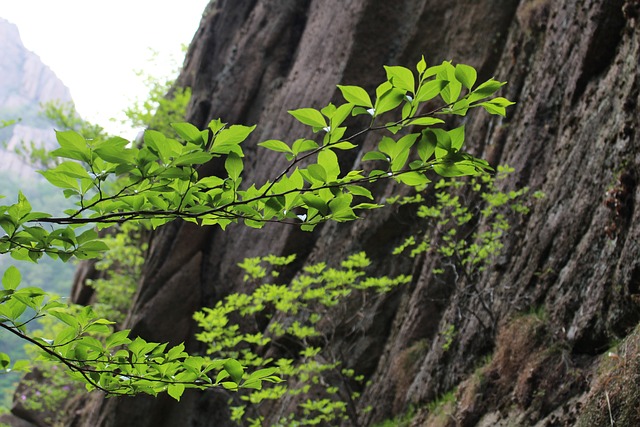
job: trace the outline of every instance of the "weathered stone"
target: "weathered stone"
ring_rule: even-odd
[[[359,405],[375,408],[359,420],[367,426],[404,411],[411,403],[420,409],[416,420],[429,420],[425,404],[457,386],[461,402],[450,416],[467,425],[570,425],[579,410],[580,396],[589,391],[583,371],[617,339],[625,336],[640,318],[637,300],[640,289],[640,214],[635,206],[638,195],[638,114],[640,42],[636,0],[494,0],[438,1],[236,0],[211,3],[188,53],[179,83],[194,88],[189,118],[200,127],[217,116],[230,123],[261,124],[247,144],[246,182],[263,181],[285,166],[280,156],[256,149],[255,142],[269,138],[294,139],[307,133],[286,112],[286,108],[319,107],[339,98],[334,84],[359,84],[370,90],[383,77],[381,65],[414,64],[422,53],[431,64],[448,58],[478,67],[481,77],[509,80],[503,95],[517,102],[504,120],[477,113],[466,119],[468,150],[495,163],[508,163],[518,172],[506,185],[507,189],[528,186],[547,195],[521,223],[515,224],[505,242],[505,255],[498,268],[488,270],[475,287],[492,295],[488,311],[466,293],[467,282],[445,283],[433,277],[434,260],[424,257],[411,264],[390,257],[392,248],[417,226],[405,212],[389,209],[369,213],[353,224],[328,224],[309,234],[276,224],[259,231],[234,226],[223,232],[174,223],[156,233],[129,323],[134,331],[154,340],[187,341],[193,351],[199,348],[192,338],[191,312],[243,287],[237,263],[247,256],[298,253],[298,267],[319,260],[335,263],[354,251],[365,249],[377,265],[373,274],[415,273],[413,284],[381,301],[361,318],[361,334],[338,336],[329,346],[351,356],[344,362],[372,379]],[[226,426],[224,400],[217,392],[188,393],[180,403],[143,398],[87,402],[89,414],[76,425],[97,426]],[[505,396],[465,394],[474,384],[470,379],[481,360],[493,353],[495,358],[486,368],[490,388],[515,399],[515,407],[506,405]],[[537,309],[545,311],[543,342],[529,343],[531,327],[516,328],[518,315]],[[536,391],[555,384],[544,364],[572,367],[577,375],[562,374],[564,389],[555,392],[554,399],[533,398]],[[443,351],[443,327],[453,323],[457,335],[447,351]],[[375,187],[381,198],[398,192],[393,182]],[[532,372],[522,372],[507,363],[507,350]],[[368,148],[378,135],[370,135],[356,142]],[[345,167],[357,164],[357,156],[341,159]],[[220,172],[221,164],[211,163],[206,173]],[[403,363],[419,347],[419,359]],[[183,301],[171,311],[165,301]],[[560,349],[558,354],[546,354],[549,347]]]

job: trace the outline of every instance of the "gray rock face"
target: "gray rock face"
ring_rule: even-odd
[[[17,27],[5,19],[0,18],[0,87],[0,119],[4,120],[21,118],[20,123],[2,131],[2,141],[7,147],[0,147],[0,164],[6,170],[25,176],[30,174],[31,168],[23,163],[18,156],[13,153],[13,149],[23,141],[28,142],[32,141],[40,145],[52,146],[55,142],[55,136],[52,124],[38,116],[41,104],[53,101],[58,101],[64,103],[73,103],[69,90],[48,66],[44,65],[36,54],[28,50],[22,43]]]
[[[17,27],[5,19],[0,18],[0,48],[2,52],[0,63],[0,106],[3,110],[18,109],[31,105],[51,101],[73,102],[69,90],[58,78],[52,70],[44,64],[36,54],[28,50],[22,43]]]
[[[612,341],[629,336],[640,318],[640,212],[637,208],[640,155],[639,116],[640,5],[637,0],[463,0],[459,1],[307,0],[221,0],[213,1],[189,50],[180,82],[194,89],[189,118],[201,128],[217,116],[226,121],[262,125],[247,146],[246,182],[259,182],[284,167],[280,156],[257,151],[253,143],[270,138],[292,140],[307,133],[286,114],[286,109],[322,106],[339,97],[334,84],[359,84],[370,90],[382,77],[382,65],[412,65],[423,53],[431,64],[448,59],[475,65],[483,79],[493,76],[510,82],[503,95],[517,102],[505,120],[478,114],[466,120],[468,150],[497,164],[508,163],[518,171],[506,187],[528,186],[547,195],[523,221],[514,225],[505,243],[505,259],[485,273],[477,283],[451,280],[445,284],[433,274],[434,262],[426,255],[411,263],[401,263],[390,257],[388,252],[419,225],[391,209],[379,210],[352,224],[328,224],[310,235],[275,225],[259,231],[230,226],[226,233],[175,222],[156,233],[140,287],[128,322],[133,331],[153,340],[188,343],[194,351],[192,312],[244,286],[237,263],[247,256],[298,253],[300,264],[321,261],[336,263],[349,254],[364,248],[375,261],[375,275],[413,273],[414,283],[362,314],[357,335],[338,335],[326,346],[336,353],[348,355],[345,365],[364,373],[371,382],[363,391],[360,409],[369,404],[374,410],[361,416],[359,426],[370,425],[414,407],[419,411],[413,425],[568,425],[609,425],[604,390],[609,390],[615,417],[629,406],[625,425],[638,425],[637,374],[631,374],[636,387],[616,387],[616,379],[604,380],[593,376]],[[178,404],[166,398],[103,399],[91,397],[79,411],[74,426],[232,426],[221,392],[187,393]],[[457,403],[442,416],[429,413],[427,403],[455,388]],[[455,324],[455,336],[444,351],[442,331]],[[486,308],[469,293],[472,284],[477,294],[492,295]],[[380,197],[398,192],[391,182],[375,189]],[[638,360],[638,346],[628,345],[628,361]],[[406,363],[407,355],[420,342],[428,343]],[[547,314],[537,319],[523,314],[540,308]],[[377,140],[372,135],[357,142],[368,148]],[[216,173],[221,165],[211,164],[208,173]],[[346,157],[345,166],[358,160]]]

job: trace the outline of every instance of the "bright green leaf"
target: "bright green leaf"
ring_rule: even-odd
[[[295,110],[289,110],[288,112],[295,118],[303,124],[317,128],[323,128],[327,126],[326,118],[317,110],[312,108],[302,108]]]
[[[415,83],[413,73],[407,68],[400,66],[384,66],[388,79],[394,87],[401,89],[402,91],[406,91],[414,93],[415,87]]]
[[[262,142],[258,143],[258,145],[270,150],[278,152],[293,153],[292,149],[285,143],[281,141],[277,140],[269,140]]]
[[[338,85],[337,87],[339,88],[347,102],[358,106],[370,108],[373,106],[370,98],[367,92],[362,88],[358,86],[348,86]]]
[[[5,271],[2,280],[3,287],[7,290],[15,290],[19,285],[21,281],[21,274],[19,270],[14,266],[9,266]]]
[[[476,70],[472,67],[468,65],[462,64],[457,64],[455,68],[455,76],[458,81],[468,89],[470,90],[473,86],[477,78],[477,74]]]

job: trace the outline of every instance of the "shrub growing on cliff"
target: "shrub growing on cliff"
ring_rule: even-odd
[[[256,126],[230,125],[214,119],[203,131],[186,122],[171,125],[179,137],[148,129],[140,146],[118,137],[93,141],[72,130],[56,133],[60,147],[52,153],[62,162],[41,174],[76,204],[61,217],[33,211],[27,199],[20,193],[15,204],[0,206],[0,226],[5,234],[0,239],[0,253],[25,261],[36,262],[45,255],[59,260],[99,258],[108,248],[95,230],[84,227],[90,223],[99,229],[130,221],[152,229],[178,218],[203,226],[218,225],[223,229],[237,221],[258,229],[268,222],[290,223],[310,231],[323,221],[350,221],[357,218],[357,212],[381,207],[365,185],[381,179],[392,179],[418,190],[426,188],[432,172],[447,177],[479,174],[492,170],[486,162],[463,152],[464,126],[449,130],[443,129],[441,115],[465,115],[470,108],[482,107],[491,114],[504,115],[509,100],[491,96],[504,84],[493,79],[476,86],[476,72],[472,67],[445,62],[428,68],[423,58],[417,65],[417,76],[405,67],[385,67],[387,79],[376,88],[373,100],[365,90],[356,86],[338,86],[347,102],[338,106],[330,104],[321,109],[305,108],[289,111],[294,117],[320,135],[314,139],[303,137],[291,142],[268,140],[258,144],[266,149],[284,154],[289,164],[271,180],[263,183],[243,183],[244,155],[241,143],[248,138]],[[66,305],[36,287],[20,287],[21,277],[16,267],[5,270],[0,293],[0,328],[38,346],[44,358],[61,362],[73,378],[85,383],[88,390],[99,389],[111,395],[146,393],[153,395],[165,391],[178,400],[186,388],[224,387],[233,390],[243,387],[260,388],[263,381],[278,382],[277,368],[264,368],[250,373],[234,358],[214,360],[186,354],[183,344],[174,347],[130,337],[127,330],[112,332],[111,322],[100,317],[88,306],[71,316]],[[360,148],[353,142],[364,133],[387,130],[375,149],[364,154],[363,160],[375,162],[373,169],[341,171],[337,152]],[[64,325],[58,334],[47,338],[30,336],[23,326],[41,316],[52,316]],[[224,166],[222,176],[200,176],[200,165],[218,157]],[[370,125],[351,134],[343,123],[350,115],[370,116]],[[28,362],[11,362],[6,354],[0,354],[0,369],[27,369]],[[442,106],[425,113],[421,108],[439,96]]]

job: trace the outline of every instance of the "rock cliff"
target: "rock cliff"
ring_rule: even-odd
[[[188,343],[192,350],[198,350],[191,313],[244,286],[237,263],[247,256],[298,253],[297,269],[316,261],[335,263],[357,250],[366,250],[376,265],[372,274],[413,273],[412,284],[385,297],[325,347],[348,356],[344,363],[370,379],[358,405],[374,407],[356,422],[363,427],[413,410],[411,426],[608,425],[611,417],[624,426],[639,425],[638,361],[640,274],[640,214],[636,208],[639,156],[638,115],[640,39],[640,3],[636,0],[461,0],[456,2],[359,0],[220,0],[210,3],[187,55],[179,83],[194,90],[188,118],[199,127],[218,117],[231,123],[260,124],[247,147],[246,180],[261,181],[283,166],[278,155],[257,153],[255,142],[270,138],[294,139],[305,131],[285,110],[309,106],[318,108],[339,97],[335,84],[359,84],[370,90],[383,77],[381,65],[413,65],[423,53],[431,64],[450,59],[476,66],[482,79],[494,76],[509,83],[503,94],[517,103],[505,120],[476,114],[466,120],[468,150],[494,164],[507,163],[517,170],[505,188],[530,187],[547,195],[522,222],[515,223],[505,243],[505,255],[473,283],[437,278],[428,254],[410,262],[398,262],[389,251],[420,225],[410,212],[390,208],[372,213],[352,224],[327,224],[310,234],[276,224],[259,231],[233,226],[224,232],[175,222],[154,234],[143,278],[127,323],[135,332],[153,340]],[[231,426],[224,392],[191,392],[179,404],[167,398],[104,399],[98,395],[87,399],[77,410],[74,426]],[[437,411],[428,403],[451,391],[455,398]],[[380,198],[398,192],[392,183],[375,188]],[[375,135],[357,141],[364,146],[374,143]],[[357,157],[345,157],[344,165],[357,163]],[[211,164],[207,173],[215,174],[221,165]],[[445,332],[453,324],[455,335]]]
[[[28,50],[22,43],[17,26],[4,19],[0,18],[0,80],[0,120],[21,119],[20,123],[0,131],[1,141],[6,144],[0,148],[2,168],[25,176],[30,173],[31,168],[23,163],[18,156],[14,155],[14,150],[22,141],[53,145],[55,141],[55,136],[51,123],[39,116],[40,106],[45,103],[53,101],[64,103],[73,103],[69,90],[48,66],[44,65],[36,54]]]

